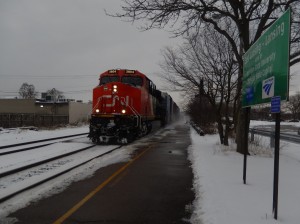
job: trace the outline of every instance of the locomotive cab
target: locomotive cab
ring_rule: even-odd
[[[93,106],[90,124],[90,130],[89,137],[96,143],[107,143],[111,141],[116,141],[120,143],[125,143],[133,141],[136,138],[144,135],[151,131],[151,123],[155,118],[155,98],[152,93],[155,92],[155,85],[143,74],[135,70],[109,70],[100,75],[100,81],[98,86],[93,89]]]

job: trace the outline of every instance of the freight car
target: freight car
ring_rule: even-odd
[[[177,105],[173,100],[171,96],[167,93],[162,92],[161,94],[162,98],[160,102],[161,102],[161,106],[162,110],[160,120],[161,118],[161,124],[164,125],[170,123],[174,121],[179,118],[180,112],[179,108]]]
[[[99,85],[93,89],[93,107],[91,116],[89,138],[96,143],[107,143],[113,141],[121,143],[127,143],[132,141],[138,137],[142,137],[150,132],[152,128],[152,122],[155,120],[160,120],[162,125],[171,122],[179,112],[179,108],[169,95],[158,90],[152,81],[144,74],[136,70],[118,69],[109,70],[101,74]]]

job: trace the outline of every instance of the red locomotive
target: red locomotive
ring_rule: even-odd
[[[179,109],[170,96],[157,90],[153,82],[140,72],[136,70],[116,69],[118,70],[108,70],[100,75],[100,82],[98,86],[93,89],[93,106],[90,124],[90,131],[89,136],[93,142],[100,143],[106,143],[115,140],[121,143],[125,143],[133,141],[135,138],[143,136],[150,132],[152,128],[152,121],[159,119],[164,123],[171,119],[170,111],[178,113]]]

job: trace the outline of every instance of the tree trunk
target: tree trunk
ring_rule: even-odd
[[[218,131],[221,145],[222,144],[224,144],[224,129],[222,123],[221,116],[218,116],[217,121],[218,127]]]
[[[228,120],[226,120],[226,123],[224,137],[224,145],[228,146],[229,144],[229,137],[230,125]]]
[[[227,100],[226,99],[225,110],[225,125],[224,140],[224,145],[227,146],[229,145],[229,140],[228,142],[229,136],[230,123],[229,114],[229,105],[230,101],[229,100],[229,96]],[[230,92],[228,92],[228,97],[230,94]],[[230,86],[230,82],[228,85]]]

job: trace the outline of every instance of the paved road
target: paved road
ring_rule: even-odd
[[[292,124],[281,124],[280,127],[281,132],[286,132],[293,133],[297,135],[297,133],[298,129],[300,128]],[[275,128],[275,122],[270,122],[270,124],[268,125],[259,125],[252,127],[255,128],[265,130],[273,130],[274,132]]]
[[[192,182],[193,176],[187,156],[187,149],[190,144],[189,131],[189,126],[176,126],[176,132],[170,134],[158,141],[152,140],[148,146],[144,146],[137,150],[135,159],[129,163],[124,163],[116,164],[100,169],[93,177],[73,184],[63,192],[46,199],[44,199],[12,214],[11,217],[17,217],[20,223],[52,223],[60,218],[63,223],[133,223],[149,223],[153,224],[162,223],[166,224],[171,223],[186,223],[190,215],[186,205],[191,205],[194,198],[194,194],[192,190]],[[82,204],[78,204],[81,200]],[[73,207],[77,203],[77,207]],[[88,198],[86,196],[90,194]]]

